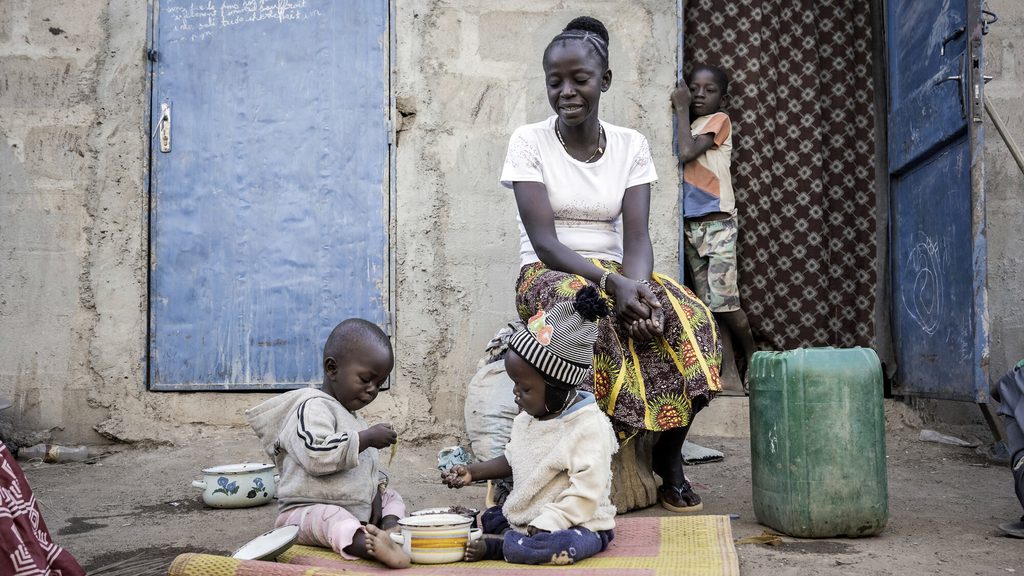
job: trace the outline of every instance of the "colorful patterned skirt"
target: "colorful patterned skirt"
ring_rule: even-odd
[[[621,439],[640,430],[660,431],[689,425],[693,414],[693,401],[699,398],[709,401],[721,390],[720,373],[722,350],[717,326],[710,311],[690,290],[668,277],[654,273],[651,284],[664,312],[663,337],[647,342],[633,341],[614,315],[600,321],[592,374],[580,387],[594,393],[600,406],[609,416]],[[518,314],[525,321],[541,307],[548,309],[558,302],[571,299],[588,281],[579,276],[551,270],[539,262],[522,267],[518,281],[516,302]],[[613,261],[593,260],[599,267],[616,272],[621,272],[621,264]]]

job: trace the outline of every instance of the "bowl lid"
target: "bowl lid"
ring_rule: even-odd
[[[300,528],[296,525],[286,525],[267,532],[259,536],[240,547],[232,556],[236,559],[247,560],[257,560],[274,559],[290,547],[297,539]]]
[[[446,513],[444,514],[425,514],[406,517],[399,520],[398,524],[403,527],[414,528],[439,527],[467,527],[472,523],[472,519],[463,515]]]
[[[242,463],[240,464],[233,464],[217,466],[203,469],[202,474],[233,474],[242,473],[261,472],[275,468],[274,464],[260,463]]]

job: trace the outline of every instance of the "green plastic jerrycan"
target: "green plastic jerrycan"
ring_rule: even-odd
[[[888,508],[882,374],[878,358],[872,349],[811,348],[780,352],[758,352],[753,355],[749,376],[752,483],[754,512],[759,522],[782,533],[803,538],[846,536],[855,537],[879,534],[887,523]]]

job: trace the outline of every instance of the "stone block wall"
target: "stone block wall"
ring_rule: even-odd
[[[998,133],[990,117],[985,115],[985,157],[989,269],[989,299],[991,346],[990,355],[990,374],[993,380],[998,379],[1018,361],[1024,358],[1024,175],[1011,156],[1008,147]],[[994,78],[985,86],[985,92],[996,113],[1007,127],[1018,147],[1024,147],[1024,63],[1024,5],[1014,0],[989,0],[986,6],[1001,18],[990,27],[990,33],[984,37],[985,73]]]

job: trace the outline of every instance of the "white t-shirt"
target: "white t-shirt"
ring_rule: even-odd
[[[511,188],[516,181],[540,182],[545,185],[554,215],[556,235],[561,243],[586,258],[622,261],[622,199],[627,188],[656,181],[657,177],[648,142],[638,131],[601,122],[606,136],[606,148],[601,158],[591,164],[576,160],[565,151],[554,130],[555,115],[545,120],[517,128],[511,137],[500,180],[502,185]],[[517,216],[521,237],[521,266],[539,261],[517,211]]]

